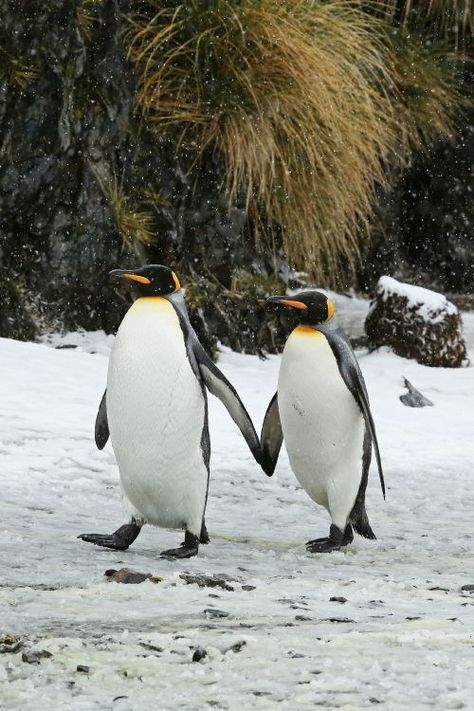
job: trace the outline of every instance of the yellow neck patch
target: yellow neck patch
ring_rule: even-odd
[[[302,324],[298,326],[294,329],[293,333],[299,335],[303,335],[318,336],[322,335],[319,331],[315,329],[310,326]]]

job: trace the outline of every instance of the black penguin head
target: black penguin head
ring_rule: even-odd
[[[179,290],[181,286],[178,278],[174,271],[164,265],[148,265],[138,269],[124,270],[119,269],[109,272],[110,277],[126,280],[132,286],[134,294],[138,297],[149,296],[165,296],[173,293]]]
[[[267,300],[267,304],[274,304],[292,308],[298,313],[300,323],[314,325],[330,320],[334,314],[334,306],[330,299],[322,292],[315,290],[310,290],[290,296],[282,296],[272,297]]]

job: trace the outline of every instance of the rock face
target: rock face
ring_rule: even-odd
[[[151,133],[135,109],[136,76],[129,62],[123,36],[132,0],[91,1],[51,0],[47,2],[0,0],[0,273],[0,336],[29,339],[40,331],[85,329],[115,331],[127,307],[120,290],[114,290],[108,280],[109,269],[135,267],[150,261],[168,264],[188,283],[205,270],[228,288],[234,264],[251,265],[255,257],[253,245],[244,238],[245,209],[237,204],[230,210],[223,194],[217,159],[210,153],[203,165],[191,172],[194,158],[183,149],[178,156],[172,135]]]
[[[365,323],[370,350],[383,346],[389,346],[400,356],[414,359],[422,364],[437,367],[460,367],[466,363],[466,347],[462,332],[462,323],[457,308],[442,295],[432,291],[400,282],[385,275],[378,282],[376,294]]]

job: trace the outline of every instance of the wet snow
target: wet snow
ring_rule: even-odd
[[[329,519],[297,486],[284,453],[272,480],[259,470],[222,405],[211,396],[212,477],[207,519],[212,542],[194,560],[174,562],[159,559],[158,551],[180,543],[181,533],[147,527],[128,551],[119,553],[87,545],[75,537],[82,532],[110,532],[124,521],[119,498],[117,470],[110,444],[100,453],[93,443],[94,415],[104,387],[110,338],[84,334],[68,338],[72,349],[0,339],[1,384],[0,633],[20,635],[23,645],[17,652],[0,654],[0,708],[11,709],[199,709],[343,708],[430,709],[472,708],[474,693],[474,594],[460,587],[474,583],[473,478],[474,444],[473,430],[474,368],[431,369],[384,351],[358,354],[372,401],[387,481],[387,500],[383,502],[375,469],[370,474],[367,509],[378,541],[357,540],[345,551],[317,557],[306,554],[304,541],[327,533]],[[237,387],[258,428],[276,383],[279,359],[238,355],[224,349],[218,364]],[[161,582],[124,585],[106,581],[105,570],[125,567],[164,578]],[[436,406],[413,410],[400,403],[404,375]],[[219,576],[227,585],[207,587],[187,582],[194,576]],[[474,317],[469,314],[465,320],[473,354]],[[68,339],[54,338],[49,342],[65,346]]]

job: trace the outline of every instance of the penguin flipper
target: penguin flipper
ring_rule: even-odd
[[[278,406],[277,393],[275,393],[268,406],[263,422],[261,434],[262,460],[262,467],[267,476],[271,477],[274,472],[283,440],[283,436]]]
[[[332,350],[336,358],[340,373],[346,385],[354,397],[361,411],[364,418],[366,427],[369,433],[374,449],[382,492],[385,499],[385,485],[375,426],[371,412],[368,395],[363,376],[359,365],[349,340],[344,332],[339,328],[324,327],[323,325],[318,325],[318,329],[325,335]]]
[[[251,419],[245,407],[239,397],[235,389],[207,354],[199,342],[193,343],[193,350],[199,369],[200,373],[205,385],[212,394],[220,399],[239,428],[257,462],[261,465],[261,449],[260,442]]]
[[[99,450],[102,450],[107,442],[109,437],[109,430],[107,417],[106,400],[106,390],[105,390],[99,406],[95,424],[95,439],[96,445]]]

